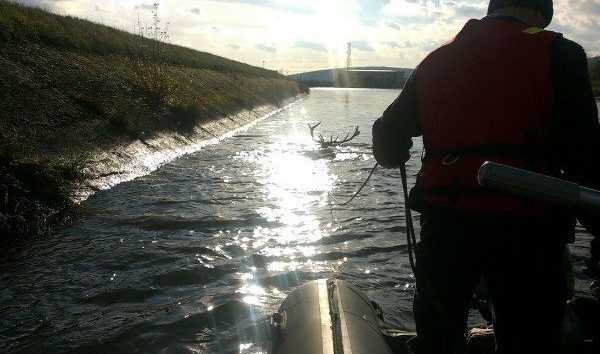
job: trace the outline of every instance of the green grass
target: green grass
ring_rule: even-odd
[[[147,49],[155,44],[153,40],[75,17],[55,15],[42,10],[12,3],[2,0],[0,4],[0,38],[6,41],[19,41],[26,40],[60,48],[103,55],[119,55],[133,57],[140,57]],[[231,60],[207,53],[175,45],[170,45],[165,48],[161,59],[165,64],[186,66],[192,68],[217,70],[217,71],[272,78],[281,77],[278,73]]]
[[[200,123],[265,104],[278,105],[302,91],[296,83],[275,72],[187,48],[159,43],[142,37],[77,18],[56,15],[0,0],[0,140],[0,234],[14,235],[35,234],[61,219],[55,217],[72,205],[69,201],[75,188],[89,179],[83,169],[95,153],[128,144],[136,140],[143,141],[161,132],[172,132],[186,137]]]
[[[104,146],[111,140],[104,135],[126,135],[132,138],[148,137],[159,131],[189,129],[199,122],[263,104],[278,104],[287,98],[300,93],[296,83],[275,72],[187,48],[165,44],[85,20],[52,14],[40,9],[28,7],[0,0],[0,48],[0,96],[4,119],[0,123],[0,135],[25,156],[61,154],[65,151],[88,151],[89,140]],[[82,141],[80,132],[85,132],[89,135]]]
[[[592,87],[594,94],[596,97],[600,97],[600,80],[592,80]]]

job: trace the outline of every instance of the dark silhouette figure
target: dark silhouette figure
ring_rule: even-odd
[[[410,195],[410,207],[421,212],[421,240],[416,249],[417,259],[416,269],[417,285],[414,307],[418,336],[418,354],[465,353],[465,316],[474,290],[481,278],[485,279],[494,308],[494,326],[497,353],[556,353],[560,348],[561,328],[568,294],[561,261],[565,245],[573,239],[576,217],[595,235],[599,235],[597,218],[578,212],[485,190],[477,185],[477,170],[485,160],[489,160],[568,179],[596,188],[600,185],[600,166],[596,163],[600,133],[597,111],[588,74],[586,54],[579,45],[554,32],[543,30],[551,21],[553,14],[552,0],[491,0],[486,18],[470,20],[451,42],[429,54],[414,71],[400,95],[373,126],[373,148],[376,159],[383,167],[398,167],[410,158],[411,138],[422,135],[425,152],[417,182]],[[596,242],[589,270],[598,275],[599,250]]]

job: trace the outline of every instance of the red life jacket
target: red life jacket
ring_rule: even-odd
[[[544,213],[544,206],[510,196],[484,190],[477,183],[478,169],[484,161],[489,160],[514,166],[548,173],[546,158],[550,143],[550,127],[554,100],[551,73],[551,44],[560,34],[529,27],[518,22],[492,18],[470,20],[454,40],[431,53],[417,68],[418,106],[425,153],[422,168],[417,178],[417,185],[423,190],[424,204],[472,211],[514,213],[519,215]]]

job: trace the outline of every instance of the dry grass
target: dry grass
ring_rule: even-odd
[[[68,50],[103,55],[116,55],[139,58],[147,55],[148,49],[157,46],[156,39],[143,37],[139,34],[133,34],[86,20],[69,16],[63,16],[52,14],[40,9],[28,7],[1,0],[0,5],[0,38],[9,41],[21,41],[25,40]],[[207,53],[175,45],[169,45],[164,48],[160,61],[165,64],[201,69],[209,69],[223,72],[272,78],[281,77],[278,73],[249,65]]]
[[[0,134],[0,198],[6,198],[0,205],[0,235],[7,224],[9,234],[35,233],[46,229],[51,215],[70,206],[70,196],[75,186],[88,178],[83,171],[91,152],[126,144],[136,139],[143,140],[163,131],[174,131],[184,135],[190,133],[198,123],[264,104],[280,104],[284,99],[297,95],[301,90],[296,83],[274,72],[186,48],[164,44],[154,40],[75,18],[60,16],[0,0]]]

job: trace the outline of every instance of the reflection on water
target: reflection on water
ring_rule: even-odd
[[[331,233],[332,223],[323,225],[316,212],[326,206],[329,202],[328,195],[334,187],[336,176],[331,173],[326,159],[311,158],[307,152],[313,152],[318,156],[320,148],[314,143],[304,129],[295,125],[289,133],[275,137],[265,148],[239,152],[236,157],[245,163],[256,165],[254,175],[261,185],[265,203],[256,209],[256,213],[269,222],[279,226],[267,228],[260,226],[255,227],[251,237],[246,237],[241,240],[241,247],[245,249],[252,248],[257,254],[273,260],[265,265],[268,272],[293,272],[301,266],[306,266],[316,272],[321,268],[310,258],[317,254],[318,249],[314,244]],[[284,296],[276,287],[266,289],[259,284],[253,273],[248,273],[242,278],[244,281],[237,292],[244,295],[243,302],[252,305],[265,305],[272,296]],[[303,107],[300,111],[301,117],[306,117],[307,111]],[[244,347],[242,351],[247,351],[249,347]]]
[[[404,233],[404,215],[397,170],[378,170],[361,196],[350,205],[338,206],[335,201],[344,201],[362,184],[374,162],[370,149],[372,122],[399,93],[393,90],[315,89],[309,98],[238,135],[166,165],[151,174],[95,195],[83,205],[83,216],[74,225],[46,239],[29,242],[21,248],[5,252],[0,261],[0,347],[5,352],[42,353],[265,353],[268,339],[268,318],[289,292],[308,280],[335,276],[351,281],[381,305],[389,322],[401,328],[413,329],[411,302],[415,284],[408,263]],[[345,133],[357,124],[363,134],[345,146],[322,150],[311,139],[306,124],[322,121],[321,132]],[[589,239],[579,230],[580,237],[573,250],[577,267],[581,268]],[[408,168],[411,184],[419,168],[420,145],[417,140]],[[580,292],[588,285],[582,280],[577,283]]]

